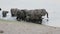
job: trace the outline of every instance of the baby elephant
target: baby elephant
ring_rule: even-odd
[[[2,17],[6,17],[8,12],[9,11],[2,11]]]
[[[19,22],[22,18],[22,20],[25,20],[26,14],[25,10],[19,10],[21,11],[17,11],[17,18],[16,18]]]

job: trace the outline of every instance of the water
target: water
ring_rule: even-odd
[[[2,17],[2,10],[0,13],[0,18],[6,20],[16,20],[16,17],[11,17],[11,15],[10,10],[6,17]]]
[[[60,27],[60,22],[59,24],[60,20],[60,15],[59,17],[60,13],[60,1],[58,0],[9,0],[3,1],[5,0],[0,0],[0,6],[2,9],[2,11],[0,11],[0,17],[1,19],[10,20],[17,20],[15,18],[17,17],[11,17],[10,12],[8,13],[6,18],[3,18],[1,12],[4,10],[8,10],[9,12],[11,8],[15,8],[24,9],[36,9],[39,8],[37,9],[45,8],[49,14],[49,21],[47,23],[46,19],[47,19],[45,15],[44,19],[45,18],[43,21],[43,24],[56,27]]]

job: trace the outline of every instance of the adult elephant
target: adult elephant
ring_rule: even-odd
[[[39,22],[40,22],[41,25],[42,22],[42,18],[43,20],[42,16],[45,16],[47,13],[47,19],[48,17],[48,12],[44,9],[37,9],[33,10],[29,10],[27,14],[26,20],[28,21]]]
[[[2,11],[2,16],[5,17],[7,16],[8,11]]]
[[[10,12],[11,10],[11,15],[12,17],[16,16],[18,11],[20,10],[16,8],[11,8]]]

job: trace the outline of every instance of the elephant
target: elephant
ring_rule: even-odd
[[[8,11],[2,11],[2,16],[5,17],[7,16]]]
[[[48,12],[44,9],[37,9],[31,10],[27,10],[21,9],[23,10],[17,10],[16,16],[18,17],[16,18],[18,21],[22,20],[30,22],[35,22],[33,23],[37,22],[36,23],[42,24],[42,19],[45,19],[41,17],[44,16],[47,14],[47,19],[48,17]]]
[[[11,16],[14,17],[17,15],[17,11],[19,11],[19,9],[15,8],[11,8],[10,12],[11,10]]]
[[[44,16],[47,14],[47,19],[48,17],[48,12],[44,9],[36,9],[34,10],[30,10],[28,11],[26,19],[27,21],[38,22],[41,24],[42,23],[42,19],[45,19],[41,17]]]
[[[18,21],[23,20],[25,21],[26,15],[26,11],[27,10],[23,9],[17,12],[17,18],[16,18]]]
[[[20,21],[21,20],[25,20],[26,14],[26,9],[21,9],[21,10],[17,8],[11,8],[10,12],[11,10],[11,15],[12,17],[16,17],[16,20]]]

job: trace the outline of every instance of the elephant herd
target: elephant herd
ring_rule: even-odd
[[[40,23],[41,25],[42,22],[42,18],[43,20],[42,16],[45,16],[47,13],[47,19],[48,17],[48,12],[44,9],[33,9],[33,10],[21,9],[22,10],[15,8],[13,8],[9,11],[11,11],[11,16],[14,17],[15,15],[17,21],[18,19],[18,21],[23,20],[29,22]]]
[[[48,12],[44,9],[36,9],[30,10],[24,9],[12,8],[10,9],[11,15],[12,17],[16,17],[16,20],[19,21],[21,20],[29,22],[37,23],[42,24],[42,20],[44,19],[41,17],[47,15],[47,19],[48,17]],[[6,18],[6,13],[7,15],[8,11],[3,11],[2,13],[4,18],[5,16]]]

